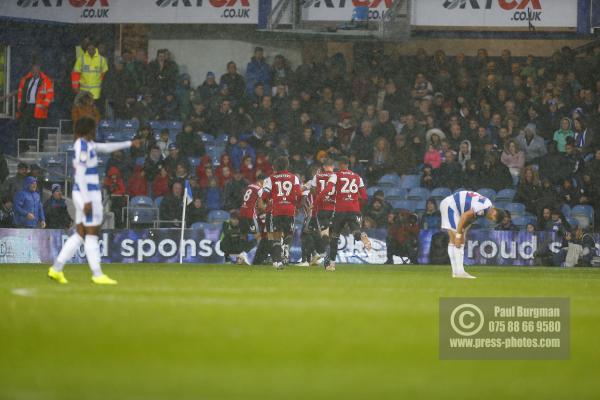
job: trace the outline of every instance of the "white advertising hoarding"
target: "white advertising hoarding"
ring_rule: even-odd
[[[417,0],[412,2],[412,25],[417,26],[444,27],[502,28],[507,29],[552,28],[577,28],[577,0]]]
[[[308,21],[342,21],[346,22],[351,20],[354,8],[367,6],[369,9],[369,19],[374,20],[380,20],[384,18],[388,9],[392,7],[393,0],[301,0],[302,16],[303,20]],[[402,10],[406,10],[405,1]]]
[[[0,16],[27,19],[52,21],[70,23],[167,23],[171,24],[184,23],[227,24],[258,24],[258,0],[0,0]]]

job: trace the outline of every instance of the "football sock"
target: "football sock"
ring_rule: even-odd
[[[456,270],[458,274],[463,274],[465,273],[464,266],[464,245],[460,247],[455,247],[455,256]]]
[[[320,249],[316,249],[322,254],[323,253],[327,253],[330,244],[330,240],[329,235],[325,235],[321,237],[320,245]]]
[[[99,240],[98,236],[94,235],[86,235],[85,240],[84,246],[88,263],[94,277],[101,276],[102,272],[100,262],[100,255]]]
[[[72,234],[64,244],[62,248],[54,262],[53,267],[55,270],[59,272],[63,270],[64,266],[75,254],[80,247],[84,242],[83,238],[76,232]]]
[[[335,262],[335,261],[337,257],[338,246],[338,242],[339,238],[337,237],[331,237],[330,244],[330,255],[329,262]]]
[[[282,244],[281,240],[273,240],[272,243],[272,251],[271,253],[273,262],[281,262],[282,260]]]
[[[454,274],[456,274],[456,270],[455,253],[455,247],[453,244],[449,244],[448,247],[448,253],[451,265],[453,275]]]

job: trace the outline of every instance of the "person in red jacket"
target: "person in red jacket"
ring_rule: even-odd
[[[54,99],[54,90],[52,80],[40,70],[40,63],[34,62],[30,72],[20,79],[18,90],[17,99],[17,117],[20,121],[20,138],[37,138],[37,128],[42,125],[44,120],[48,119],[48,113],[50,105]],[[44,137],[40,137],[40,151],[43,151],[43,143]],[[26,143],[21,150],[25,151],[28,147]]]
[[[126,194],[125,184],[122,178],[120,170],[116,167],[112,166],[108,171],[104,179],[104,186],[108,191],[112,195],[117,195],[121,196]]]
[[[343,156],[338,161],[339,169],[336,173],[331,175],[325,188],[317,197],[316,204],[322,204],[327,196],[335,196],[335,210],[331,226],[331,233],[330,250],[325,258],[324,265],[327,271],[334,271],[337,253],[339,237],[343,229],[347,226],[352,233],[356,241],[361,240],[366,251],[370,251],[371,247],[371,243],[366,233],[361,231],[361,204],[365,202],[368,198],[363,180],[359,175],[348,169],[349,163],[348,157]]]
[[[160,165],[159,169],[159,173],[155,177],[152,183],[152,194],[155,198],[167,195],[169,192],[169,175],[167,169]]]
[[[296,208],[302,196],[302,192],[299,178],[288,171],[289,161],[287,157],[278,157],[274,163],[274,168],[276,172],[266,179],[263,185],[262,200],[266,202],[272,201],[272,211],[269,231],[273,241],[272,250],[273,266],[278,269],[282,269],[289,259],[289,247],[291,243],[294,224],[294,217],[296,212]]]
[[[130,197],[141,196],[148,196],[148,191],[147,180],[142,166],[136,166],[132,176],[129,180],[128,185],[128,190]]]

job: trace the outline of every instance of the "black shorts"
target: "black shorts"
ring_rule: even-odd
[[[346,226],[347,226],[351,233],[352,232],[360,230],[362,218],[360,213],[350,212],[335,212],[333,218],[331,227],[332,227],[333,234],[337,235],[341,234],[341,233]]]
[[[334,213],[333,211],[329,211],[321,210],[323,211],[318,211],[316,221],[319,230],[322,231],[327,229],[331,226]]]
[[[263,228],[263,232],[268,233],[272,232],[271,231],[270,227],[271,229],[272,214],[270,213],[266,213],[265,216],[264,224]]]
[[[254,218],[240,217],[239,222],[240,230],[243,235],[254,234],[258,233],[257,222]]]
[[[294,228],[294,217],[290,216],[272,216],[271,219],[269,232],[274,233],[272,232],[277,232],[288,233],[292,232]]]

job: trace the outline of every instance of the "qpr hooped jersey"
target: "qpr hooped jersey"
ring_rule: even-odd
[[[331,175],[329,179],[327,188],[334,188],[335,198],[335,212],[351,212],[360,213],[360,201],[366,199],[367,195],[362,177],[350,170],[341,170]]]
[[[79,137],[74,144],[74,153],[73,166],[75,170],[82,169],[85,171],[84,177],[82,181],[76,180],[73,189],[75,191],[80,191],[80,188],[83,184],[89,194],[100,194],[101,189],[98,172],[98,159],[94,141],[87,141]]]
[[[282,171],[273,174],[264,181],[262,198],[265,200],[272,199],[272,216],[295,216],[296,206],[302,194],[299,178],[295,175],[287,171]]]
[[[452,195],[454,203],[455,209],[458,213],[458,216],[460,216],[466,212],[472,210],[476,216],[483,216],[486,210],[492,207],[492,202],[486,197],[476,192],[464,191],[460,191]]]
[[[256,184],[249,184],[244,193],[243,202],[240,208],[240,216],[243,217],[253,219],[256,215],[256,205],[258,198],[262,195],[262,190],[260,186]]]
[[[327,187],[327,184],[331,176],[335,174],[334,172],[321,171],[314,176],[312,180],[309,181],[308,186],[310,188],[315,188],[315,201]],[[335,211],[335,190],[331,189],[328,193],[321,198],[322,200],[317,204],[313,204],[313,209],[317,211]]]

